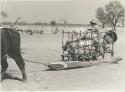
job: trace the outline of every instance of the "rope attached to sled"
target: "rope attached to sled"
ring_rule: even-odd
[[[46,66],[50,65],[48,63],[44,63],[33,61],[29,60],[25,60],[23,61],[34,63],[41,64]]]

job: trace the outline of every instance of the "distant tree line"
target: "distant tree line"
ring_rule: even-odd
[[[46,23],[38,22],[31,23],[25,22],[19,22],[15,25],[21,25],[25,26],[26,25],[30,25],[43,26],[89,26],[89,24],[70,24],[72,23],[65,24],[59,23],[52,21],[50,23]],[[14,23],[12,22],[1,22],[1,25],[12,25]]]

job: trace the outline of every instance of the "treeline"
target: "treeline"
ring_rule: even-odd
[[[15,25],[26,26],[24,25],[35,26],[52,26],[52,24],[51,23],[47,23],[37,22],[32,23],[24,22],[19,22]],[[53,25],[56,26],[89,26],[89,24],[71,24],[67,23],[69,24],[67,24],[57,23]],[[1,25],[13,25],[15,23],[11,22],[1,22],[0,26]]]

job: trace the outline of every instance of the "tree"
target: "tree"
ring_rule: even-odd
[[[50,24],[52,27],[52,34],[53,32],[53,28],[55,27],[56,23],[55,19],[54,21],[53,19],[50,23]]]
[[[96,14],[102,17],[105,19],[106,19],[106,21],[112,25],[113,30],[116,30],[116,27],[119,22],[121,22],[121,20],[124,16],[124,8],[120,2],[118,1],[113,1],[109,3],[110,4],[105,5],[105,9],[101,8],[99,9],[98,7],[97,11],[99,11],[98,14]],[[100,20],[100,17],[98,19],[98,16],[97,16],[98,20]],[[103,14],[104,12],[104,16]]]
[[[116,26],[120,19],[124,17],[124,8],[121,4],[121,3],[117,1],[112,1],[114,2],[111,2],[105,6],[105,10],[107,14],[108,21],[112,24],[113,28],[113,30],[116,30]]]
[[[106,23],[107,23],[107,19],[106,14],[103,8],[104,7],[99,7],[96,12],[96,18],[101,22],[99,23],[103,23],[102,24],[103,29]]]
[[[42,25],[44,23],[40,22],[35,22],[34,25]]]

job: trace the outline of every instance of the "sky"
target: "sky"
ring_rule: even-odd
[[[112,0],[0,0],[1,4],[1,6],[0,10],[5,11],[8,15],[9,16],[5,18],[1,18],[3,22],[4,21],[15,21],[17,17],[21,17],[21,20],[19,21],[32,22],[45,22],[49,23],[50,21],[55,20],[57,22],[61,22],[62,18],[63,19],[67,20],[68,23],[81,24],[88,24],[90,20],[95,19],[95,12],[98,7],[103,7],[111,1],[114,1]],[[117,0],[120,1],[122,4],[124,0]]]

